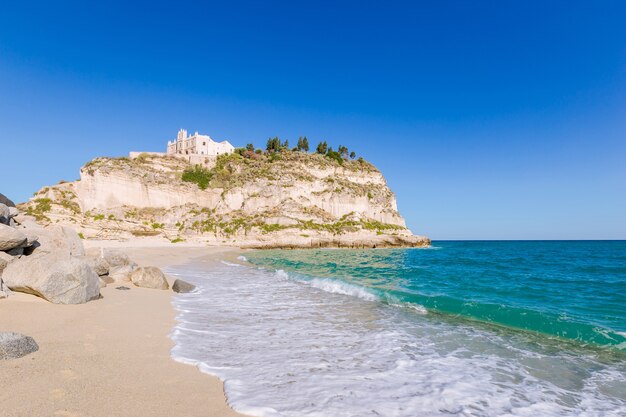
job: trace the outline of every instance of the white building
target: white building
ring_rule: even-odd
[[[234,148],[228,141],[216,142],[208,135],[201,135],[196,132],[192,135],[188,136],[187,130],[181,129],[178,133],[177,138],[173,141],[168,141],[167,154],[190,155],[198,155],[215,156],[234,152]]]

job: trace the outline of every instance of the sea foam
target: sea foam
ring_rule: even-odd
[[[328,416],[391,416],[395,417],[432,416],[616,416],[626,414],[626,402],[604,394],[626,380],[621,370],[597,362],[591,357],[574,357],[501,334],[396,307],[364,288],[327,278],[313,278],[255,267],[236,267],[224,263],[208,270],[202,265],[170,269],[200,287],[204,292],[175,296],[179,323],[171,335],[175,343],[172,354],[176,360],[195,365],[202,371],[224,379],[229,404],[242,413],[265,417]]]

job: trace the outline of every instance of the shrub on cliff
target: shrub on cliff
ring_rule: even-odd
[[[212,173],[208,170],[198,165],[197,164],[194,168],[185,170],[182,175],[182,180],[186,182],[192,182],[197,184],[200,189],[204,190],[207,188],[212,177]]]

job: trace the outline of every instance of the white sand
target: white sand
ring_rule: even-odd
[[[33,337],[41,347],[38,352],[16,360],[0,361],[0,415],[8,417],[80,416],[107,417],[149,417],[238,416],[226,403],[222,383],[216,378],[202,373],[192,366],[177,363],[169,357],[172,343],[168,336],[175,323],[175,313],[171,304],[172,291],[144,289],[129,285],[130,291],[115,290],[116,284],[111,284],[102,290],[103,299],[80,305],[54,305],[31,295],[14,293],[8,299],[0,300],[0,331],[20,332]],[[151,247],[123,249],[140,265],[166,266],[181,263],[200,256],[219,256],[229,249],[170,245],[156,245]]]

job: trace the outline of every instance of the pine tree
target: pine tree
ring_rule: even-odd
[[[305,136],[302,141],[302,145],[301,149],[305,152],[309,152],[309,143],[307,137]]]
[[[324,141],[319,143],[316,150],[318,154],[326,155],[328,148],[326,141]]]
[[[278,137],[273,137],[275,138],[269,138],[267,143],[266,150],[269,152],[276,152],[280,151],[281,144],[280,141]]]

